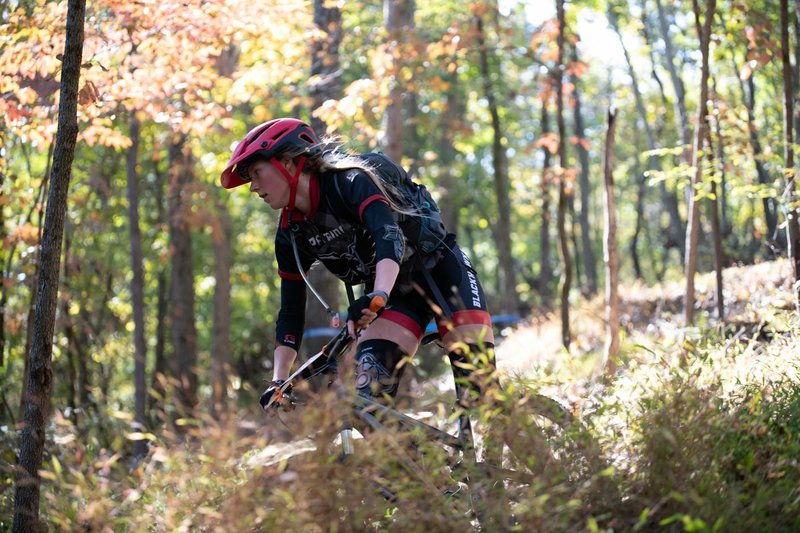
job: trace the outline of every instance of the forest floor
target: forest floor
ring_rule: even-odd
[[[786,260],[724,270],[726,321],[716,319],[714,275],[697,276],[697,325],[683,326],[683,283],[668,281],[657,286],[632,285],[622,288],[623,339],[618,373],[603,380],[604,311],[602,297],[572,305],[570,350],[562,348],[559,316],[543,314],[505,333],[496,353],[505,382],[530,387],[559,400],[580,418],[608,468],[578,486],[552,476],[526,488],[514,515],[520,530],[529,531],[765,531],[799,531],[800,525],[800,335],[790,282],[791,268]],[[189,437],[177,442],[166,427],[154,432],[150,454],[143,462],[130,462],[130,419],[112,408],[80,429],[56,410],[48,439],[42,512],[55,530],[130,531],[269,531],[292,528],[304,531],[362,530],[445,531],[474,529],[463,499],[440,500],[441,469],[430,466],[402,474],[401,505],[385,501],[374,485],[399,476],[385,465],[396,461],[397,444],[371,438],[369,448],[358,455],[357,464],[342,464],[331,454],[314,452],[316,443],[302,437],[332,418],[325,410],[305,408],[267,420],[256,404],[250,402],[231,408],[236,414],[221,425],[210,419],[187,423]],[[417,406],[452,386],[448,371],[410,379],[411,404]],[[3,515],[13,507],[11,476],[0,494],[0,525],[9,524]]]

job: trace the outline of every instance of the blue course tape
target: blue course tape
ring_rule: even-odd
[[[332,337],[339,333],[339,328],[322,327],[318,328],[311,328],[304,331],[304,338],[328,337]],[[503,315],[496,315],[491,317],[491,323],[495,325],[500,324],[504,326],[509,326],[518,323],[521,319],[517,314],[505,314]],[[425,333],[427,334],[437,331],[436,325],[432,322],[427,326]]]

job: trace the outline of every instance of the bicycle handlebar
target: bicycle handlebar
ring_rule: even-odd
[[[295,385],[298,379],[306,380],[323,371],[341,358],[349,348],[354,339],[349,333],[346,324],[317,354],[311,357],[292,374],[286,380],[279,388],[265,408],[269,407],[282,397],[284,392],[291,386]],[[376,294],[370,302],[369,310],[376,313],[386,305],[386,298],[381,294]],[[319,358],[324,358],[323,363],[318,363]]]

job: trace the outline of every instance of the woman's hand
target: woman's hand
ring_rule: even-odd
[[[373,321],[378,317],[388,301],[388,294],[383,291],[373,291],[353,301],[348,308],[347,322],[347,326],[349,334],[354,337],[357,329],[365,329]]]

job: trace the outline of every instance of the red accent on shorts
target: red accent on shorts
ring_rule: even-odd
[[[456,327],[464,325],[481,325],[491,327],[491,316],[487,311],[479,310],[465,310],[454,312],[451,321],[445,318],[437,323],[439,334],[442,338],[450,331]]]
[[[281,279],[291,280],[296,281],[300,281],[303,279],[301,274],[299,273],[290,273],[279,270],[278,272]]]
[[[400,312],[386,309],[382,312],[381,317],[390,321],[411,332],[418,339],[422,339],[423,330],[415,320]]]
[[[370,204],[375,201],[382,201],[388,205],[389,203],[385,196],[378,194],[376,194],[371,196],[366,199],[360,204],[359,211],[359,219],[363,222],[363,213],[366,208]]]

